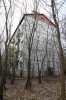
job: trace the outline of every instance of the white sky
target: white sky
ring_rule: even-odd
[[[15,10],[13,19],[12,32],[13,33],[19,22],[19,21],[22,17],[24,13],[32,13],[32,12],[35,8],[34,3],[39,1],[37,0],[10,0],[13,1],[12,4],[13,7],[15,5],[14,11]],[[46,15],[47,17],[52,19],[51,16],[51,8],[44,3],[43,1],[47,2],[48,4],[49,5],[50,5],[50,1],[52,0],[38,0],[40,1],[38,5],[38,12]],[[2,32],[4,33],[2,37],[4,41],[5,33],[5,32],[3,32],[5,22],[5,16],[3,4],[0,2],[0,34],[2,34]],[[61,18],[65,16],[66,12],[66,2],[65,2],[63,6],[59,9],[59,18]],[[57,5],[58,9],[62,3],[66,0],[56,0],[57,2],[58,7]],[[4,0],[7,2],[6,6],[8,10],[9,5],[8,0]],[[9,16],[9,20],[10,22],[10,18]]]
[[[38,6],[38,12],[45,14],[47,17],[50,17],[50,14],[51,14],[51,8],[45,4],[44,4],[43,0],[40,0],[39,6]],[[26,13],[32,13],[32,10],[34,10],[34,2],[39,0],[27,0],[29,2],[25,3],[26,0],[21,0],[24,1],[24,4],[22,9],[24,10],[22,12],[23,12],[22,14],[26,12]],[[62,16],[65,16],[65,13],[66,13],[66,1],[65,4],[59,9],[59,17],[62,18]],[[17,23],[18,23],[21,15],[20,15],[21,12],[19,10],[18,13],[16,12],[14,21],[16,21],[14,22],[14,26],[16,26]],[[57,0],[58,9],[63,2],[64,0]],[[47,1],[50,6],[50,0],[44,0],[44,1]],[[24,9],[25,6],[26,10]],[[22,6],[21,3],[20,6]],[[20,13],[18,14],[18,13]],[[19,15],[20,15],[20,16]],[[16,17],[17,16],[17,17]],[[17,20],[18,19],[18,20]]]
[[[32,13],[32,9],[33,11],[35,9],[34,5],[35,1],[38,2],[39,0],[11,0],[13,1],[12,6],[16,5],[15,6],[15,11],[13,19],[13,23],[12,27],[13,25],[12,32],[13,33],[18,24],[20,19],[23,15],[25,13]],[[48,5],[50,5],[50,1],[52,0],[40,0],[40,1],[38,5],[38,12],[45,14],[46,16],[50,18],[51,16],[51,8],[44,3],[44,1],[48,3]],[[1,22],[0,27],[0,33],[1,35],[4,25],[4,19],[5,21],[4,14],[4,7],[3,9],[1,2],[0,5],[0,24]],[[65,4],[60,8],[62,9],[59,9],[59,18],[62,18],[62,15],[64,18],[66,11],[66,1]],[[64,1],[66,0],[59,0],[55,0],[57,1],[58,9],[63,2]],[[8,3],[8,2],[7,3],[7,8],[9,4]],[[7,2],[9,0],[4,0]]]

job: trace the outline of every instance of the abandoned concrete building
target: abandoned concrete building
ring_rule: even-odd
[[[31,65],[30,63],[31,69],[31,76],[35,76],[38,77],[38,66],[40,71],[41,70],[42,73],[41,74],[42,76],[49,75],[59,75],[60,70],[59,55],[58,45],[56,32],[56,28],[53,22],[50,21],[45,15],[38,13],[34,11],[30,14],[24,14],[15,31],[12,37],[11,41],[15,40],[15,44],[14,44],[15,46],[17,51],[17,48],[19,52],[18,53],[18,70],[16,67],[16,74],[20,76],[20,72],[22,76],[25,77],[27,76],[27,64],[29,56],[29,54],[28,54],[31,49],[30,57],[31,63]],[[18,46],[17,46],[15,45],[17,42],[18,38],[19,40]]]

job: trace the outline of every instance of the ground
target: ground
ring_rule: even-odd
[[[10,81],[11,80],[7,79],[7,83],[6,86],[7,90],[5,91],[4,92],[4,98],[6,98],[8,100],[60,100],[60,89],[61,91],[60,84],[61,86],[60,81],[60,77],[58,76],[52,76],[50,77],[46,77],[48,78],[44,77],[42,78],[42,82],[40,85],[38,82],[38,78],[34,78],[30,81],[32,81],[32,91],[26,90],[25,86],[26,80],[26,78],[16,78],[15,81],[14,85],[12,85],[11,86]]]

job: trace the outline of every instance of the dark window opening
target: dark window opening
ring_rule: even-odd
[[[48,75],[53,75],[54,73],[53,68],[49,67],[47,69]]]
[[[41,16],[41,20],[44,21],[44,18],[42,17]]]

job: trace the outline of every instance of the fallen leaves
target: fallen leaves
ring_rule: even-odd
[[[26,78],[16,78],[15,81],[14,85],[12,85],[10,84],[10,80],[7,79],[6,89],[7,88],[8,88],[5,92],[4,90],[4,95],[6,99],[7,97],[7,100],[60,100],[58,99],[60,95],[60,81],[59,77],[55,77],[57,76],[51,78],[49,77],[48,76],[49,81],[47,81],[45,77],[43,79],[42,77],[42,82],[40,85],[38,82],[38,78],[32,79],[32,91],[26,90],[25,88]]]

